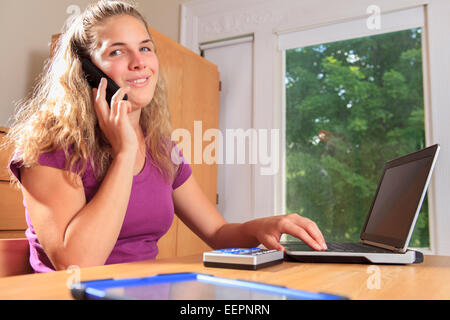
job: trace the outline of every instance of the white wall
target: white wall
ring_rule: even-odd
[[[69,6],[74,5],[78,6],[83,10],[94,1],[84,0],[0,0],[0,37],[1,41],[0,60],[0,91],[2,102],[0,108],[0,126],[11,126],[9,120],[14,113],[15,105],[18,101],[26,98],[32,90],[35,80],[42,70],[45,61],[49,55],[49,43],[52,34],[59,33],[65,21],[71,15],[66,12]],[[146,17],[151,26],[178,42],[179,38],[180,4],[187,2],[189,0],[155,0],[149,1],[141,0],[136,1],[140,12]]]

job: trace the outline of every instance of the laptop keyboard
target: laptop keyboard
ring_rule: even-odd
[[[344,252],[367,253],[394,253],[390,250],[376,247],[357,243],[346,243],[330,242],[326,242],[328,248],[327,252]],[[307,245],[303,243],[289,243],[284,245],[285,248],[290,251],[316,251]]]

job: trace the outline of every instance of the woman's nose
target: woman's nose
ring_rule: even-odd
[[[133,54],[130,63],[130,69],[133,70],[140,70],[145,68],[145,63],[144,59],[137,54]]]

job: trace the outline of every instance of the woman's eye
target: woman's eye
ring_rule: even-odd
[[[121,50],[115,50],[111,52],[110,55],[111,56],[116,56],[120,54],[121,52]]]
[[[151,52],[152,50],[152,49],[148,47],[145,47],[141,48],[142,51],[147,52]]]

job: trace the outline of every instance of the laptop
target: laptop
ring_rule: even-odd
[[[359,243],[327,243],[328,251],[316,251],[303,243],[295,242],[283,242],[287,260],[291,260],[303,262],[344,263],[389,264],[409,264],[423,262],[423,254],[417,251],[409,250],[408,247],[421,206],[424,199],[439,152],[440,146],[437,144],[418,151],[392,160],[386,163],[374,198],[360,236]]]

